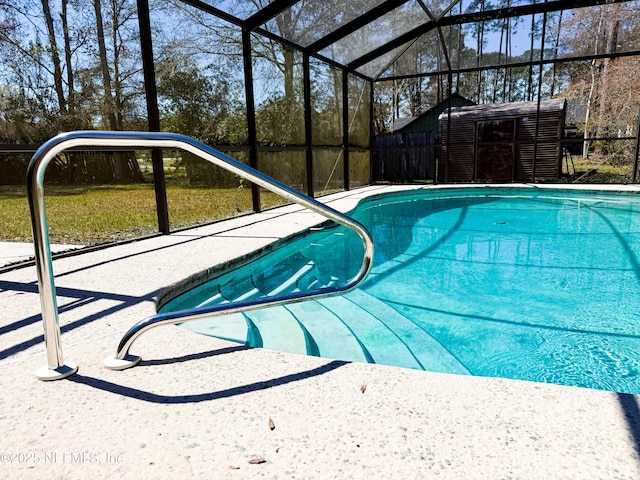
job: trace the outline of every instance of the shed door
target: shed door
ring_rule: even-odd
[[[497,119],[477,122],[476,175],[476,179],[483,180],[512,181],[514,172],[515,132],[515,119]]]

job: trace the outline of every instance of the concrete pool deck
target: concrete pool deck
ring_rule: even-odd
[[[34,247],[32,243],[16,242],[0,242],[0,268],[10,265],[32,260],[34,257]],[[82,245],[51,244],[51,253],[54,254],[76,250],[82,248]]]
[[[317,222],[319,217],[294,205],[176,233],[54,260],[64,358],[80,365],[78,374],[55,383],[38,381],[33,373],[46,363],[35,266],[0,273],[0,425],[0,475],[4,478],[196,478],[219,479],[272,478],[313,478],[580,479],[640,479],[640,396],[520,381],[433,373],[374,365],[350,363],[244,347],[172,326],[159,327],[140,337],[131,349],[144,357],[139,366],[120,372],[103,369],[102,359],[114,353],[122,334],[134,323],[155,313],[153,298],[169,285],[233,257],[256,249]],[[403,188],[373,186],[322,198],[335,208],[347,211],[368,194]]]

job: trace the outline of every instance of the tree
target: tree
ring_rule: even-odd
[[[567,98],[579,100],[585,104],[585,116],[582,126],[584,133],[584,142],[583,155],[588,156],[591,143],[590,138],[605,136],[624,136],[633,129],[640,99],[632,82],[633,76],[640,68],[640,61],[636,57],[596,59],[586,65],[573,66],[565,69],[565,74],[568,78],[568,86],[564,94]],[[634,1],[621,4],[606,5],[573,11],[563,24],[563,33],[564,47],[560,52],[565,55],[596,54],[612,54],[624,49],[636,48],[640,40],[640,14],[638,10],[639,2]],[[608,153],[606,143],[598,142],[595,149],[603,153]]]
[[[53,77],[58,103],[59,111],[62,116],[67,112],[67,104],[63,87],[61,62],[59,57],[58,44],[56,32],[54,27],[54,23],[49,3],[49,0],[41,0],[42,8],[45,18],[48,37],[48,50],[51,56],[51,62],[53,66]]]
[[[101,0],[93,0],[96,22],[96,28],[98,48],[103,85],[103,111],[108,123],[110,130],[120,130],[122,125],[118,125],[116,118],[115,107],[111,83],[111,76],[105,43],[104,26],[103,22]]]
[[[87,10],[84,3],[77,0],[62,0],[58,2],[42,0],[38,2],[19,1],[3,4],[6,21],[0,22],[0,59],[6,85],[3,95],[5,102],[17,110],[5,116],[23,123],[10,130],[5,141],[39,143],[62,131],[100,127],[100,119],[105,118],[104,109],[99,106],[106,94],[96,89],[96,85],[105,84],[109,79],[110,67],[115,74],[115,89],[119,95],[115,102],[121,114],[119,123],[109,122],[105,127],[122,129],[125,125],[127,117],[135,122],[143,93],[142,84],[136,76],[139,71],[138,58],[128,54],[129,63],[122,69],[123,52],[132,51],[131,47],[139,44],[132,0],[107,0],[94,2],[94,11]],[[117,154],[109,158],[102,156],[100,171],[106,174],[101,180],[142,180],[141,174],[136,161],[129,156]],[[102,56],[91,46],[100,43],[104,46],[104,34],[98,34],[97,20],[105,4],[111,17],[105,24],[111,27],[112,47],[100,48]],[[68,154],[59,158],[61,162],[73,163],[80,155]],[[117,53],[108,58],[110,52]],[[93,175],[87,171],[88,178]]]
[[[68,12],[69,0],[61,0],[61,17],[64,45],[64,56],[67,75],[68,95],[68,102],[67,109],[71,114],[75,113],[76,104],[75,93],[75,77],[72,56],[73,52],[71,44],[71,40],[70,29],[68,19]]]
[[[226,100],[229,86],[224,85],[224,79],[218,79],[221,83],[215,83],[194,66],[186,66],[176,71],[168,71],[161,64],[158,69],[158,90],[159,98],[162,109],[163,129],[192,136],[204,142],[215,144],[221,140],[217,125],[220,120],[227,116],[229,106]]]
[[[248,138],[245,101],[241,30],[215,17],[205,15],[179,1],[173,5],[157,4],[151,19],[156,18],[155,29],[156,72],[160,93],[160,101],[163,129],[180,128],[190,122],[183,114],[204,109],[206,121],[200,126],[194,119],[194,129],[190,134],[212,144],[245,144]],[[180,83],[182,78],[186,82],[183,89]],[[174,28],[175,23],[182,27],[178,30]]]

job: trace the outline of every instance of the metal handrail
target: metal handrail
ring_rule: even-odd
[[[135,324],[123,337],[118,347],[116,354],[105,360],[105,367],[118,370],[132,367],[140,361],[140,357],[129,353],[129,348],[141,334],[156,326],[178,323],[230,313],[236,313],[253,309],[343,293],[353,289],[364,279],[370,270],[373,258],[373,240],[364,226],[351,218],[216,150],[187,136],[173,133],[142,132],[75,131],[58,135],[41,146],[31,159],[27,171],[27,187],[34,241],[35,255],[48,365],[36,371],[37,377],[42,380],[52,380],[64,378],[77,372],[77,365],[63,360],[57,304],[43,188],[45,170],[50,161],[63,151],[75,147],[118,147],[180,149],[193,154],[331,220],[356,232],[364,244],[363,262],[357,274],[341,286],[255,299],[156,315]]]

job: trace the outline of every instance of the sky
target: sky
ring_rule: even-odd
[[[531,16],[522,17],[522,21],[517,27],[515,34],[512,34],[511,41],[511,54],[515,56],[519,55],[531,49],[531,40],[529,35]],[[501,31],[490,31],[485,28],[484,35],[486,45],[483,52],[497,52],[500,48],[500,43]],[[475,36],[468,33],[465,36],[465,43],[468,48],[476,49],[477,45],[477,40]],[[540,48],[540,38],[535,38],[534,49]],[[504,43],[501,50],[504,52]]]

